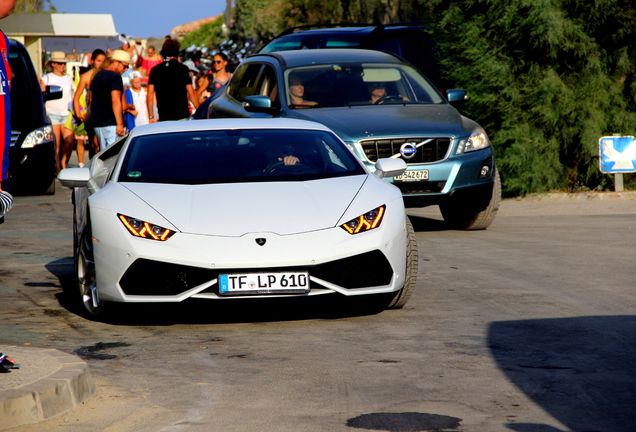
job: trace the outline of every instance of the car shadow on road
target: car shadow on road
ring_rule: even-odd
[[[636,316],[591,316],[586,317],[543,319],[497,322],[491,324],[488,331],[488,345],[499,367],[513,383],[538,405],[572,431],[633,431],[636,424],[636,334]],[[520,432],[558,431],[550,426],[523,422],[523,418],[517,418],[515,423],[507,424],[508,428]]]
[[[408,215],[413,227],[416,232],[421,232],[444,231],[452,229],[449,228],[445,221],[437,219],[420,216]]]
[[[338,295],[323,295],[299,298],[253,299],[244,298],[229,300],[190,299],[179,303],[124,304],[112,303],[107,304],[109,311],[102,321],[116,325],[173,325],[178,323],[191,324],[202,324],[288,321],[318,319],[336,319],[379,314],[388,302],[388,296],[365,296],[365,298],[349,298]],[[76,291],[72,259],[64,258],[47,264],[47,269],[56,276],[64,290],[72,293]],[[75,300],[68,297],[65,292],[59,292],[56,296],[61,307],[74,314],[83,315]]]

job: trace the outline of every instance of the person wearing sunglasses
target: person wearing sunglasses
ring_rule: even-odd
[[[61,163],[62,157],[62,148],[73,147],[74,135],[72,130],[64,127],[71,113],[72,102],[74,94],[74,82],[70,75],[67,75],[66,64],[68,60],[64,51],[53,51],[47,64],[52,71],[42,76],[40,82],[43,93],[46,89],[46,86],[58,86],[62,88],[62,98],[55,100],[50,100],[45,103],[45,109],[51,121],[54,135],[55,135],[55,149],[56,169],[65,168]]]
[[[121,75],[129,68],[130,56],[126,51],[116,49],[104,63],[102,70],[96,73],[91,82],[91,120],[102,151],[114,143],[117,139],[125,134],[123,111],[123,93],[124,89]]]
[[[213,58],[213,82],[212,87],[216,90],[220,88],[226,84],[232,77],[232,73],[227,71],[227,67],[229,58],[225,53],[220,52],[215,54]]]

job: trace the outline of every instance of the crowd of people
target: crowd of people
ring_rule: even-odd
[[[62,99],[46,101],[45,108],[51,121],[56,145],[56,167],[57,171],[67,167],[73,151],[77,152],[77,163],[81,168],[86,163],[85,152],[90,157],[109,146],[135,127],[159,121],[185,119],[194,114],[197,108],[230,80],[234,67],[252,50],[248,43],[240,47],[231,41],[222,42],[216,51],[192,46],[182,50],[178,41],[166,36],[159,51],[153,46],[143,47],[140,40],[123,39],[120,49],[96,49],[90,53],[53,51],[46,61],[46,71],[39,80],[43,92],[49,85],[62,87]],[[0,131],[0,224],[13,202],[10,194],[2,189],[2,183],[8,179],[9,162],[8,151],[11,131],[9,87],[11,71],[8,61],[8,40],[0,29],[0,110],[4,118],[4,131]],[[7,16],[13,6],[14,0],[0,0],[0,18]]]
[[[92,53],[81,56],[85,59],[81,67],[67,68],[71,56],[61,51],[52,52],[46,64],[48,72],[41,77],[42,92],[49,85],[60,86],[63,91],[62,99],[46,101],[45,107],[51,121],[56,141],[56,164],[58,170],[66,168],[72,152],[76,149],[78,166],[84,166],[86,149],[90,156],[106,148],[135,127],[159,121],[184,119],[190,117],[200,105],[228,82],[232,75],[229,69],[230,59],[223,51],[213,52],[204,57],[198,52],[182,50],[177,40],[166,36],[159,52],[152,46],[143,49],[139,41],[125,41],[119,49],[111,50],[95,49]]]

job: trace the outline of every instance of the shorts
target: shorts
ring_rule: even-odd
[[[78,123],[73,115],[69,114],[68,118],[67,119],[64,124],[65,128],[70,130],[73,131],[75,136],[83,136],[87,135],[87,134],[84,123]]]
[[[97,136],[101,152],[117,141],[118,137],[116,131],[116,126],[107,126],[103,127],[98,127],[94,128],[96,136]]]
[[[61,124],[65,124],[68,118],[69,114],[62,115],[56,114],[48,114],[52,124],[55,125]]]

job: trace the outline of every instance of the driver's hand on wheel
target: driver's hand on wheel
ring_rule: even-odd
[[[299,158],[293,155],[285,155],[287,156],[282,156],[277,159],[284,164],[286,166],[292,166],[296,165],[300,162]]]

